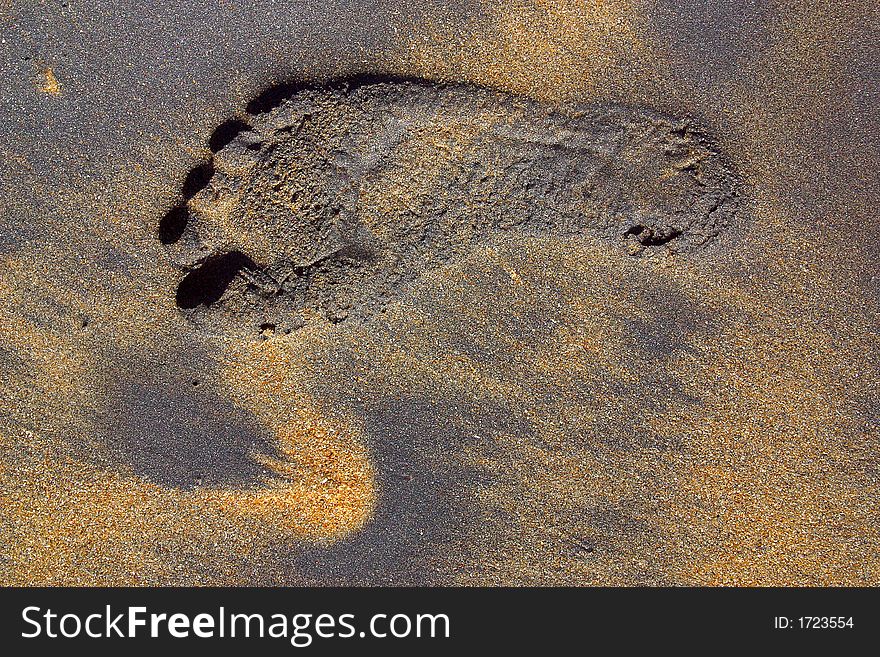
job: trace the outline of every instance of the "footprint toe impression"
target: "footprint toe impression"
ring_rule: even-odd
[[[176,295],[177,306],[207,330],[260,335],[263,325],[290,332],[313,320],[334,322],[369,319],[418,277],[510,232],[525,236],[598,237],[619,245],[624,258],[658,248],[690,253],[708,245],[737,219],[736,179],[709,138],[690,122],[621,107],[556,107],[480,87],[411,81],[373,81],[287,88],[250,104],[247,116],[222,123],[209,140],[212,157],[195,167],[183,182],[179,201],[160,222],[159,237],[183,273]]]

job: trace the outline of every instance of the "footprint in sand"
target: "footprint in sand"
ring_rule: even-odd
[[[296,330],[312,320],[338,322],[369,319],[418,277],[507,235],[602,238],[619,247],[623,258],[661,249],[691,253],[711,243],[737,220],[737,179],[709,137],[688,120],[675,120],[647,111],[605,106],[551,106],[486,88],[416,81],[357,79],[320,86],[277,87],[249,104],[246,114],[220,125],[209,139],[211,157],[190,171],[181,187],[179,201],[160,222],[159,237],[182,272],[175,302],[186,315],[208,330],[249,334]]]

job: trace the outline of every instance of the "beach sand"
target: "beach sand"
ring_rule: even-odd
[[[687,10],[669,2],[299,2],[296,9],[268,2],[158,3],[146,14],[133,3],[0,3],[3,66],[0,108],[0,583],[7,585],[310,584],[585,585],[875,585],[880,583],[878,359],[878,164],[876,8],[872,2],[712,2]]]

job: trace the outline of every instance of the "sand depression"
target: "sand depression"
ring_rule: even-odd
[[[179,201],[160,222],[159,236],[183,274],[174,301],[187,316],[210,331],[248,335],[294,331],[315,319],[335,323],[369,319],[423,273],[454,261],[509,234],[573,238],[588,234],[620,244],[621,257],[638,256],[647,248],[693,253],[711,243],[736,220],[736,179],[708,135],[689,121],[621,107],[550,106],[489,89],[412,80],[353,79],[322,86],[290,86],[274,88],[249,104],[247,113],[221,124],[208,141],[213,155],[192,170],[182,185]]]

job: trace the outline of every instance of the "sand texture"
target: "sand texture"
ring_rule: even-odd
[[[562,585],[880,585],[880,376],[877,218],[880,136],[876,2],[579,0],[495,2],[158,2],[148,10],[136,2],[0,2],[0,259],[0,583],[7,585],[322,585],[333,584]]]

